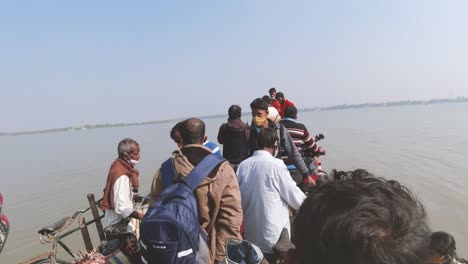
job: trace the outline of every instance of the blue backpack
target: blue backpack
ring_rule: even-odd
[[[191,264],[196,263],[208,263],[209,257],[208,239],[198,223],[198,209],[196,199],[193,193],[207,175],[219,164],[225,160],[223,158],[213,154],[209,154],[184,178],[175,183],[172,182],[176,174],[171,158],[166,161],[162,164],[161,175],[163,181],[164,189],[162,193],[154,204],[149,207],[140,225],[140,246],[143,263]]]

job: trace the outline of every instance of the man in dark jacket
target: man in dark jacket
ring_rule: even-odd
[[[223,145],[223,157],[229,161],[234,170],[236,170],[239,163],[245,159],[249,156],[249,145],[250,127],[245,123],[241,119],[241,107],[237,105],[232,105],[228,110],[228,116],[229,114],[228,122],[223,124],[220,126],[217,138],[219,143]]]
[[[250,154],[259,149],[257,139],[258,133],[263,129],[268,127],[273,128],[277,131],[280,144],[281,144],[280,148],[284,155],[288,156],[289,160],[291,160],[299,173],[292,176],[296,183],[300,183],[304,179],[308,179],[304,181],[315,185],[315,181],[310,177],[310,173],[302,157],[296,147],[290,135],[285,127],[281,124],[277,124],[267,118],[268,114],[268,103],[261,98],[256,98],[250,105],[252,112],[252,122],[249,143]],[[274,156],[280,159],[282,154],[278,152]]]

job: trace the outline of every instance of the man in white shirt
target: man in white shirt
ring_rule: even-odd
[[[110,167],[103,198],[101,205],[101,209],[105,210],[105,215],[103,221],[106,226],[116,224],[127,218],[143,219],[143,214],[133,210],[133,194],[132,189],[138,189],[138,180],[139,172],[134,167],[138,162],[140,158],[140,150],[139,145],[134,139],[127,138],[119,142],[118,149],[118,158],[114,161]],[[126,232],[134,233],[136,229],[135,224],[131,220],[126,227]]]
[[[276,131],[271,128],[266,128],[258,133],[258,142],[259,150],[255,151],[251,157],[240,163],[237,172],[237,176],[241,193],[242,208],[244,213],[243,221],[245,233],[244,232],[245,239],[252,242],[259,247],[265,254],[273,254],[273,247],[277,242],[280,236],[282,229],[287,228],[290,232],[289,206],[297,210],[300,206],[306,197],[302,191],[298,188],[289,173],[286,166],[281,159],[274,158],[275,151],[278,151],[278,136]]]

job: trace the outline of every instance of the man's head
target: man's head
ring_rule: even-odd
[[[261,130],[257,136],[257,141],[259,149],[269,151],[273,156],[278,145],[278,135],[274,128],[266,128],[262,130]]]
[[[197,144],[202,145],[206,139],[205,134],[205,125],[203,121],[197,118],[189,118],[181,123],[179,129],[183,146],[190,144]]]
[[[121,140],[118,145],[118,157],[125,160],[130,161],[128,162],[134,161],[138,161],[140,158],[140,148],[138,143],[134,140],[129,138],[124,138],[126,139]]]
[[[296,248],[296,263],[301,264],[307,263],[338,264],[346,263],[353,264],[366,263],[371,264],[424,263],[424,252],[430,232],[426,220],[426,214],[423,207],[410,192],[406,187],[385,180],[381,178],[375,178],[364,170],[358,170],[351,172],[342,172],[334,173],[331,181],[326,182],[311,190],[307,198],[302,205],[294,222],[294,233],[293,237]]]
[[[264,100],[261,98],[255,98],[250,105],[252,113],[252,117],[253,121],[257,127],[262,127],[264,128],[268,126],[268,122],[267,118],[269,113],[268,110],[268,103]]]
[[[278,92],[276,95],[275,99],[279,101],[278,102],[282,104],[284,102],[285,98],[283,93],[282,92]]]
[[[292,106],[290,106],[285,109],[284,117],[287,118],[297,119],[297,112],[298,112],[296,107]]]
[[[241,107],[237,105],[233,105],[229,107],[228,111],[228,115],[230,120],[233,120],[241,117]]]
[[[456,257],[456,243],[454,238],[451,234],[441,231],[433,232],[430,237],[429,242],[429,248],[428,255],[426,259],[431,263],[440,264],[448,263],[451,259]]]
[[[180,149],[182,146],[182,142],[180,132],[180,126],[182,122],[178,122],[171,130],[170,132],[170,136]]]
[[[275,88],[271,88],[270,87],[269,92],[270,97],[274,99],[276,95],[276,89]]]
[[[273,100],[267,95],[265,95],[261,98],[264,100],[270,105],[271,100]]]

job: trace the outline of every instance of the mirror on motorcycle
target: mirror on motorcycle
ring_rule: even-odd
[[[251,242],[244,240],[230,238],[226,240],[226,264],[259,264],[263,262],[264,258],[263,254],[259,248]]]

